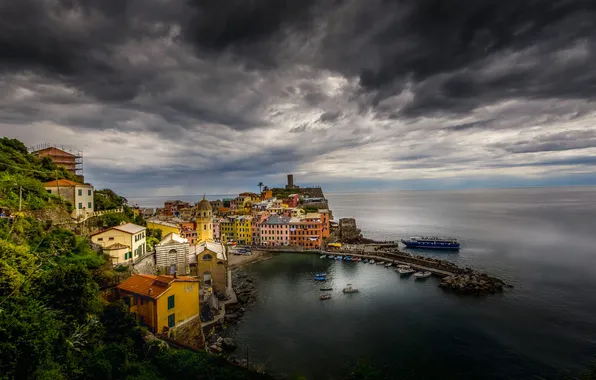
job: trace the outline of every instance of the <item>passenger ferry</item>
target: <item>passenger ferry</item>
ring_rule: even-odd
[[[457,239],[453,238],[431,237],[412,237],[408,239],[402,239],[401,242],[406,245],[407,248],[416,248],[439,249],[449,249],[456,250],[460,248],[460,244]]]

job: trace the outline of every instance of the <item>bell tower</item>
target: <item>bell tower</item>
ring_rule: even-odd
[[[197,208],[196,216],[197,232],[197,243],[208,241],[213,241],[213,214],[212,207],[209,201],[203,195],[203,199],[198,203]]]

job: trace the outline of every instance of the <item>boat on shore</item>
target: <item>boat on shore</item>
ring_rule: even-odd
[[[373,260],[372,258],[369,262],[369,264],[374,264],[375,262],[374,258]]]
[[[347,284],[347,286],[343,289],[343,293],[349,294],[352,293],[356,293],[360,291],[356,288],[352,287],[352,284]]]
[[[324,294],[320,295],[320,300],[327,300],[331,299],[331,294]]]
[[[425,279],[431,276],[433,274],[429,271],[422,271],[414,273],[414,275],[416,278],[417,279]]]
[[[345,256],[344,259],[346,261],[351,261],[352,259],[352,257],[350,256]]]
[[[353,257],[352,260],[352,261],[356,261],[354,262],[359,261],[361,260],[357,257]]]
[[[331,291],[334,289],[330,287],[327,288],[320,288],[320,291]]]
[[[417,248],[434,249],[453,250],[457,250],[460,248],[460,244],[456,238],[443,237],[431,236],[424,236],[420,237],[411,237],[408,239],[401,239],[401,242],[406,245],[407,248]]]

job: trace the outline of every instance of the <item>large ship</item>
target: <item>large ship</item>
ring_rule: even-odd
[[[456,250],[460,248],[460,244],[457,239],[453,238],[437,237],[432,236],[430,237],[411,237],[408,239],[402,239],[401,242],[406,245],[407,248],[415,248],[438,249],[449,249]]]

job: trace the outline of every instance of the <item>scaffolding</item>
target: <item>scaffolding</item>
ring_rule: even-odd
[[[79,150],[55,144],[47,143],[43,143],[28,147],[29,153],[39,156],[47,156],[57,165],[63,167],[73,174],[83,178],[83,152]],[[53,147],[54,151],[51,151]]]

